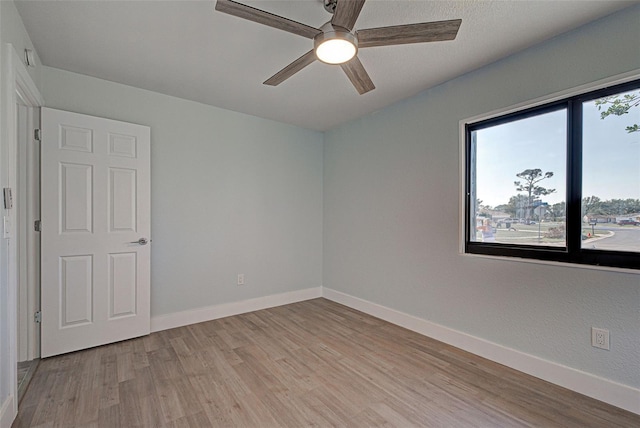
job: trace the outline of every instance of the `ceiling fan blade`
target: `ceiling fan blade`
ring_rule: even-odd
[[[351,31],[356,21],[365,2],[365,0],[338,0],[332,20],[332,25],[345,28]]]
[[[451,40],[455,39],[462,21],[460,18],[456,20],[452,20],[432,22],[366,29],[356,31],[358,42],[358,48],[393,45]]]
[[[357,56],[347,62],[340,65],[344,71],[360,95],[362,95],[376,88]]]
[[[295,34],[308,38],[313,39],[317,34],[321,32],[320,30],[304,24],[245,5],[229,0],[217,0],[215,7],[216,10],[225,13],[265,25]]]
[[[268,79],[262,84],[273,86],[277,86],[278,85],[293,75],[312,63],[317,59],[314,50],[311,50],[300,57]]]

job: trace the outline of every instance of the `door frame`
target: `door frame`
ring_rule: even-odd
[[[27,134],[20,137],[17,149],[17,171],[18,179],[15,200],[17,233],[16,238],[18,254],[17,260],[19,273],[17,277],[18,285],[18,361],[30,361],[40,357],[40,325],[34,322],[34,315],[40,308],[40,233],[35,230],[34,225],[35,221],[40,219],[40,193],[39,164],[40,142],[35,139],[34,130],[40,128],[40,107],[27,106],[20,92],[18,92],[19,106],[25,113],[22,123],[17,126]]]
[[[2,46],[2,106],[2,143],[0,147],[0,182],[2,187],[9,187],[17,193],[17,126],[16,118],[17,110],[16,105],[18,98],[29,107],[36,108],[44,105],[44,100],[12,44],[8,43]],[[8,366],[13,369],[9,374],[9,386],[10,392],[8,408],[2,409],[9,413],[0,415],[0,420],[13,420],[17,414],[18,401],[17,396],[17,332],[18,287],[17,276],[19,263],[17,247],[16,209],[6,210],[2,204],[1,208],[2,215],[10,218],[9,239],[2,238],[2,251],[0,255],[0,287],[6,287],[7,293],[6,307],[1,309],[6,310],[8,323],[6,327],[8,331],[9,351]]]

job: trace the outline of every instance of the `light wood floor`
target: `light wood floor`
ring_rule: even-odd
[[[557,427],[640,427],[640,417],[518,372],[324,299],[308,301],[151,334],[147,337],[42,360],[23,401],[14,426],[175,427],[237,426],[241,427],[368,426],[501,427],[524,426]]]
[[[18,394],[18,401],[21,401],[34,374],[39,363],[40,359],[36,359],[28,361],[19,362],[17,366],[17,372]]]

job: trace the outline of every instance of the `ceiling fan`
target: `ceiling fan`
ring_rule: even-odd
[[[353,27],[366,0],[323,0],[325,9],[333,15],[332,19],[318,29],[283,17],[230,0],[217,0],[215,10],[305,37],[314,40],[314,48],[300,57],[265,81],[265,85],[277,86],[316,60],[329,64],[339,64],[358,92],[364,94],[376,88],[357,56],[357,49],[380,46],[450,40],[454,40],[462,21],[461,19],[373,28],[353,31]]]

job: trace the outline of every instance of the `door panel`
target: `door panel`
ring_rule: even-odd
[[[42,356],[46,357],[149,334],[150,328],[150,246],[137,243],[140,238],[150,239],[150,131],[148,127],[51,109],[42,108]]]
[[[128,316],[136,315],[137,267],[137,254],[134,252],[126,253],[110,254],[109,257],[109,318],[111,319]]]
[[[66,163],[60,163],[60,185],[59,189],[60,193],[60,234],[77,233],[92,233],[92,216],[93,169],[91,165],[82,165]]]
[[[82,256],[64,256],[60,257],[60,279],[58,285],[61,297],[60,302],[61,328],[90,323],[93,321],[92,311],[93,307],[92,297],[93,295],[93,277],[92,273],[93,259],[92,255],[84,255]]]
[[[136,232],[136,181],[137,183],[136,170],[131,169],[109,168],[109,196],[110,232]]]
[[[91,130],[89,129],[78,128],[61,124],[60,127],[60,134],[59,145],[60,149],[65,150],[84,152],[89,153],[93,153],[93,135]]]

